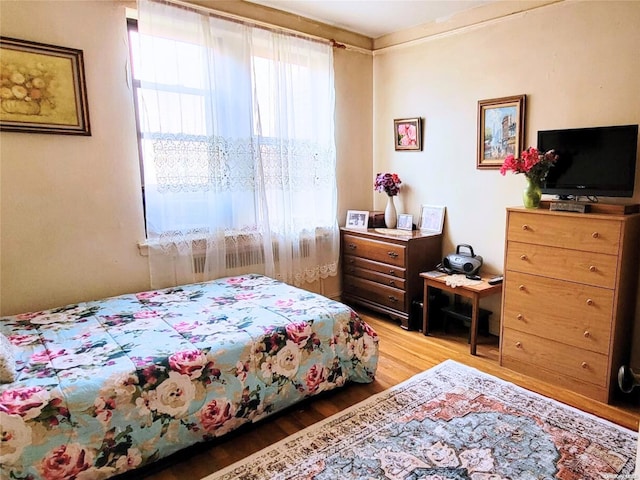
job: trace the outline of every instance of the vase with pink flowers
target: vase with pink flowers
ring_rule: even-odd
[[[506,157],[500,169],[500,173],[504,176],[509,169],[517,174],[524,173],[527,180],[527,185],[523,192],[523,205],[527,208],[538,208],[542,197],[542,185],[549,171],[556,163],[558,156],[553,149],[541,154],[535,147],[530,147],[521,153],[521,157],[516,159],[513,154]]]
[[[378,192],[383,192],[387,194],[388,198],[384,216],[385,220],[385,224],[387,228],[395,228],[397,223],[397,214],[394,202],[393,197],[399,194],[400,188],[402,182],[396,173],[377,173],[374,185],[374,190]]]

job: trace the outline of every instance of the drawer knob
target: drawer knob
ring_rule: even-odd
[[[522,254],[520,257],[520,259],[524,261],[528,260],[528,258],[526,254]]]
[[[391,275],[395,276],[396,274],[395,270],[391,269],[393,270],[389,270],[389,275]]]
[[[523,320],[524,318],[525,317],[521,314],[517,314],[516,318],[519,320]]]
[[[589,367],[587,366],[589,366],[587,362],[582,362],[581,365],[582,368],[585,369]]]
[[[585,338],[589,338],[590,337],[590,333],[587,329],[586,331],[584,331],[583,335]]]
[[[389,285],[394,286],[395,286],[395,282],[394,280],[390,280],[389,283]]]
[[[527,224],[523,224],[525,225],[522,225],[522,230],[529,230],[529,226]]]
[[[592,272],[596,272],[598,270],[596,266],[592,265],[589,267],[589,271]]]
[[[593,232],[592,234],[592,238],[596,239],[599,238],[599,233],[597,232]]]
[[[394,302],[394,303],[398,301],[398,300],[395,296],[389,295],[388,297],[389,301]]]
[[[594,301],[590,298],[586,300],[586,304],[590,306],[592,306],[594,303]]]
[[[518,340],[515,344],[516,348],[520,348],[518,349],[522,348],[522,343],[519,341]]]
[[[397,258],[398,257],[398,253],[390,251],[389,250],[388,255],[393,258]]]
[[[526,289],[526,287],[525,286],[521,284],[522,285],[519,285],[518,289],[521,291],[525,291]]]
[[[347,245],[348,248],[352,250],[355,250],[357,248],[355,244],[351,243]]]

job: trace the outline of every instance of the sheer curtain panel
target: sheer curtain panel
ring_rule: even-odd
[[[335,171],[333,53],[329,44],[217,17],[204,12],[162,2],[143,0],[138,1],[138,32],[130,34],[140,131],[149,257],[152,288],[157,288],[250,272],[262,273],[298,286],[337,274],[339,240],[336,216],[337,202]]]

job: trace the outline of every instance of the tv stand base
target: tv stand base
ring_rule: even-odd
[[[558,208],[551,208],[552,204],[562,203],[581,204],[589,208],[585,212],[602,214],[623,215],[636,213],[640,213],[640,204],[611,204],[596,202],[591,203],[585,202],[564,202],[555,200],[551,201],[547,200],[542,200],[540,203],[540,209],[559,210]],[[567,210],[575,212],[579,210]]]
[[[565,211],[579,213],[584,213],[592,211],[590,210],[591,205],[583,202],[565,201],[560,200],[556,201],[551,201],[549,206],[549,210],[554,211]]]

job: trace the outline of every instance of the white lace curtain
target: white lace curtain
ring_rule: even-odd
[[[137,42],[132,43],[134,79],[139,80],[137,100],[140,119],[148,242],[152,288],[157,288],[241,273],[257,272],[297,285],[336,275],[339,249],[335,171],[333,53],[330,45],[226,19],[163,2],[139,0]]]

